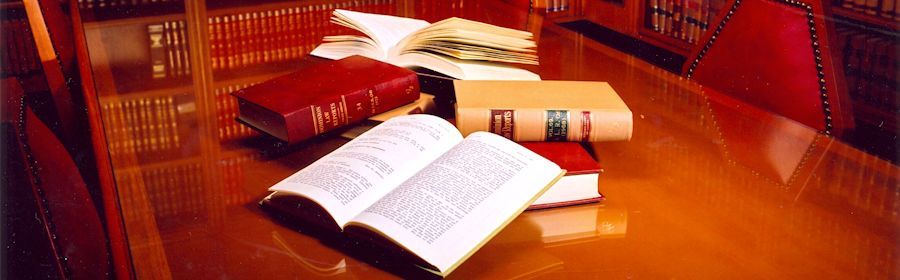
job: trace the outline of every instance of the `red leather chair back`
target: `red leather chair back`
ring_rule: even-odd
[[[825,13],[822,3],[818,0],[730,0],[718,16],[718,25],[707,32],[684,66],[684,73],[701,84],[822,131],[827,134],[840,134],[854,125],[842,72],[832,59],[828,41],[829,35],[823,17]]]
[[[8,141],[14,143],[13,154],[6,157],[21,164],[14,164],[24,170],[9,170],[5,172],[17,172],[21,179],[18,184],[5,187],[18,189],[10,193],[27,194],[16,198],[34,202],[35,213],[17,221],[36,223],[40,231],[25,234],[41,236],[49,243],[50,265],[59,273],[58,278],[89,279],[101,279],[113,277],[107,236],[98,211],[89,193],[88,188],[69,153],[56,136],[28,105],[18,81],[12,78],[2,80],[2,92],[4,97],[3,124],[12,127],[13,135],[6,135]],[[32,276],[47,273],[43,270],[36,270]],[[19,188],[28,188],[27,192]],[[30,193],[30,199],[26,196]]]
[[[55,107],[61,132],[57,131],[73,158],[79,159],[78,166],[82,171],[83,179],[88,182],[95,200],[100,211],[107,235],[116,278],[130,279],[133,274],[123,221],[118,205],[118,196],[113,176],[105,137],[99,115],[99,103],[94,85],[87,45],[78,6],[79,1],[39,0],[22,0],[42,63],[42,69],[51,93],[51,102]],[[48,116],[39,112],[41,117]],[[66,10],[63,5],[69,5]]]

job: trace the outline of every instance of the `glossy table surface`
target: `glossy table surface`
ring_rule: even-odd
[[[540,66],[531,68],[545,79],[609,81],[634,112],[634,132],[631,141],[591,144],[604,170],[598,186],[607,199],[599,204],[525,212],[456,271],[449,278],[583,278],[780,278],[897,279],[898,275],[898,214],[900,199],[898,167],[797,123],[740,102],[558,26],[533,11],[503,3],[455,1],[446,4],[421,1],[375,0],[330,4],[320,1],[279,2],[258,4],[188,2],[165,7],[166,12],[98,13],[91,9],[81,9],[106,134],[135,273],[142,279],[230,278],[249,279],[333,277],[341,278],[410,277],[404,266],[357,252],[354,246],[311,233],[300,226],[274,218],[256,206],[267,188],[347,141],[333,135],[289,147],[234,123],[236,108],[228,92],[289,71],[320,37],[334,30],[326,29],[328,10],[337,7],[368,9],[432,21],[455,15],[530,31],[538,38]],[[225,52],[230,28],[216,23],[246,14],[248,18],[276,15],[272,20],[255,21],[256,30],[267,30],[268,25],[297,24],[306,27],[289,29],[299,34],[270,54],[260,49],[260,61]],[[155,26],[161,26],[165,48],[151,48]],[[158,56],[170,59],[162,72],[152,69]],[[290,15],[295,12],[308,14],[295,23]],[[234,30],[246,41],[254,37]],[[186,33],[170,32],[180,26]]]

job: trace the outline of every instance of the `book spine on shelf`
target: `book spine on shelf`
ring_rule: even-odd
[[[659,0],[649,0],[649,4],[650,9],[649,13],[651,26],[653,30],[658,32],[660,30],[659,27],[659,20],[658,18],[660,13],[659,4]]]
[[[666,11],[665,16],[666,20],[664,34],[671,36],[673,35],[674,25],[674,18],[675,0],[666,0]]]
[[[219,27],[219,17],[212,17],[208,19],[208,31],[209,37],[210,59],[211,67],[214,71],[221,69],[220,61],[221,55],[221,49],[220,45],[221,41]]]
[[[190,58],[190,54],[187,39],[187,32],[186,21],[178,21],[178,35],[179,37],[178,44],[181,61],[180,65],[183,69],[181,71],[183,75],[191,75]]]
[[[150,53],[152,72],[152,77],[155,79],[166,77],[166,51],[163,42],[163,38],[164,28],[162,24],[152,24],[147,26],[150,45]]]
[[[866,0],[866,2],[865,13],[871,15],[875,15],[878,13],[879,9],[879,0]]]
[[[854,10],[860,12],[864,12],[866,8],[866,0],[854,0],[853,7]]]
[[[892,0],[882,0],[881,11],[881,16],[885,18],[894,18],[896,21],[896,14],[897,2],[900,2],[900,1]]]

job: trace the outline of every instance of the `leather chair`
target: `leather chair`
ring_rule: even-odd
[[[7,200],[12,205],[5,205],[6,225],[9,231],[6,257],[10,258],[10,278],[47,278],[100,279],[113,277],[106,233],[98,211],[89,193],[88,188],[71,156],[53,132],[35,113],[27,100],[19,83],[14,77],[2,80],[3,105],[4,161],[4,176]]]
[[[129,279],[133,277],[129,251],[122,217],[118,203],[118,195],[113,176],[105,137],[99,115],[99,106],[90,67],[86,41],[80,18],[77,1],[41,0],[23,0],[23,4],[41,61],[43,73],[48,87],[50,100],[40,100],[36,103],[44,102],[54,104],[56,119],[40,112],[40,119],[59,124],[51,136],[57,136],[80,173],[78,177],[66,173],[74,184],[85,186],[93,207],[73,208],[61,208],[57,213],[70,210],[79,215],[99,215],[101,223],[99,229],[104,232],[102,236],[111,265],[90,265],[103,274],[121,279]],[[82,234],[77,231],[59,231],[54,234],[58,238],[68,238],[63,236],[69,234]],[[63,5],[68,5],[69,15],[64,12]],[[84,261],[100,260],[88,258]],[[71,213],[53,215],[65,216]]]
[[[828,134],[840,135],[854,126],[853,118],[841,68],[832,58],[829,42],[831,32],[823,18],[827,13],[819,0],[728,0],[711,29],[699,42],[683,68],[683,74],[705,86],[709,87],[769,111],[782,115]]]

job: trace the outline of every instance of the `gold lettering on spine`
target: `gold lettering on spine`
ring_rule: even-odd
[[[315,118],[315,124],[317,128],[316,130],[316,134],[319,134],[324,132],[324,125],[323,114],[321,106],[314,106],[314,110],[315,110],[314,114]]]
[[[347,108],[346,95],[342,95],[341,98],[341,104],[340,108],[342,112],[341,117],[343,123],[345,124],[349,122],[348,117],[349,112],[348,112]]]
[[[312,126],[314,130],[314,134],[318,135],[320,132],[320,131],[316,122],[316,119],[315,106],[310,106],[310,111],[312,119]]]
[[[331,122],[334,127],[336,127],[340,125],[338,114],[337,105],[336,103],[331,103],[330,106],[330,111],[332,118]]]
[[[368,96],[370,103],[371,106],[370,107],[371,114],[375,115],[377,104],[378,106],[378,98],[374,95],[374,91],[371,89],[369,89],[368,92]]]

